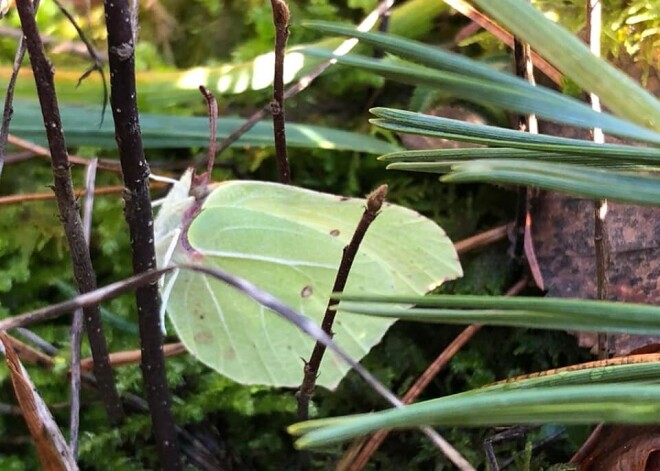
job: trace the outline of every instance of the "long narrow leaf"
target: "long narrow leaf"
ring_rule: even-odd
[[[295,435],[305,434],[295,442],[298,448],[310,448],[337,443],[384,428],[407,428],[424,425],[467,426],[486,426],[518,424],[551,423],[576,424],[611,423],[647,424],[660,422],[660,385],[608,384],[606,388],[602,385],[571,386],[559,388],[538,388],[453,396],[411,405],[397,410],[388,410],[373,414],[315,420],[289,426],[289,432]]]
[[[471,182],[506,183],[536,187],[548,190],[559,191],[590,198],[609,199],[616,201],[649,206],[660,206],[660,177],[623,173],[573,165],[554,163],[507,160],[478,160],[452,165],[451,172],[441,177],[441,181],[454,183]]]
[[[208,146],[208,119],[204,117],[194,117],[141,113],[141,129],[145,148],[173,148],[204,147]],[[289,123],[287,127],[287,143],[293,147],[316,148],[347,150],[377,154],[397,150],[397,146],[370,136],[318,126]],[[113,149],[116,145],[111,117],[107,115],[103,125],[99,126],[101,118],[101,108],[88,107],[62,106],[60,110],[67,143],[72,146],[87,146]],[[37,102],[20,100],[15,105],[10,131],[20,137],[42,144],[46,142],[44,129],[39,108]],[[235,146],[273,146],[272,122],[264,121],[257,125],[236,142]],[[243,124],[244,120],[239,118],[219,118],[218,123],[218,139],[222,139]]]
[[[226,64],[208,67],[197,67],[186,70],[150,71],[138,71],[136,77],[140,109],[149,111],[170,109],[173,105],[199,102],[199,86],[202,85],[218,94],[237,94],[252,90],[260,90],[271,86],[273,78],[274,55],[272,52],[257,56],[252,60],[236,64]],[[390,32],[409,37],[419,37],[430,31],[435,25],[434,19],[449,7],[443,2],[434,0],[411,0],[392,8],[389,24]],[[64,70],[58,66],[55,77],[59,99],[62,103],[87,105],[100,103],[103,95],[101,80],[97,73],[87,77],[79,88],[78,81],[85,69],[75,70]],[[286,56],[284,82],[289,83],[308,73],[324,61],[318,58],[304,57],[297,49],[305,45],[291,47]],[[17,85],[16,96],[20,98],[32,98],[36,96],[33,78],[29,70],[23,69]],[[338,37],[313,43],[313,46],[331,51],[342,42]],[[0,67],[0,95],[4,95],[7,80],[11,73],[11,67]]]
[[[631,158],[621,161],[591,156],[564,154],[559,153],[530,151],[519,149],[497,148],[472,148],[468,149],[445,149],[397,152],[379,158],[387,157],[387,161],[394,161],[387,165],[386,169],[445,174],[450,172],[454,165],[475,160],[502,158],[510,160],[571,164],[603,168],[652,171],[658,168],[648,166],[642,163],[633,163]]]
[[[477,103],[496,106],[508,110],[528,114],[535,114],[548,120],[586,128],[600,127],[607,133],[660,144],[660,135],[650,130],[606,113],[597,113],[587,106],[569,98],[547,91],[538,92],[535,87],[523,87],[477,77],[446,71],[435,70],[406,61],[381,60],[358,55],[335,56],[326,50],[304,49],[304,54],[327,58],[334,58],[338,63],[368,70],[388,78],[412,85],[434,87],[447,94]]]
[[[507,147],[541,151],[569,153],[579,155],[591,155],[618,159],[629,157],[652,164],[660,161],[660,149],[656,148],[640,147],[624,145],[600,144],[589,141],[560,137],[528,133],[509,129],[471,123],[409,111],[377,107],[370,110],[375,116],[382,119],[371,119],[372,123],[382,128],[400,132],[419,134],[499,147]],[[660,139],[660,134],[656,134]]]
[[[479,9],[523,41],[530,44],[532,48],[585,90],[598,95],[603,103],[615,113],[632,121],[653,129],[660,129],[660,102],[623,73],[592,54],[583,42],[565,29],[549,20],[526,0],[472,0]]]
[[[340,309],[345,312],[383,317],[392,317],[410,321],[464,324],[479,323],[494,325],[552,329],[609,332],[623,332],[650,335],[660,335],[660,307],[640,304],[546,298],[470,296],[415,296],[411,297],[363,296],[353,296],[344,294],[340,296],[341,302]],[[414,304],[415,308],[404,308],[405,304]]]

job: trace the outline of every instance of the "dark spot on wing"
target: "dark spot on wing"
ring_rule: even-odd
[[[351,198],[346,196],[342,196],[341,198],[340,196],[340,201],[342,201],[342,202],[350,200]]]
[[[305,298],[309,297],[313,294],[313,290],[312,286],[308,285],[306,285],[301,291],[301,297]]]
[[[206,331],[201,331],[203,332],[199,332],[194,335],[194,340],[196,343],[203,344],[208,344],[212,342],[213,340],[213,336],[210,332]]]
[[[340,230],[338,229],[334,229],[330,231],[330,235],[334,237],[340,235]]]
[[[236,353],[234,349],[233,348],[229,348],[224,350],[223,355],[226,360],[234,360],[236,357]]]

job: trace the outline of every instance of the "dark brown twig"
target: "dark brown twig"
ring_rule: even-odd
[[[72,299],[38,309],[22,314],[0,320],[0,331],[4,331],[32,325],[56,318],[62,315],[115,297],[148,283],[153,283],[157,281],[159,277],[174,269],[173,267],[168,267],[163,269],[155,270],[139,274],[122,281],[113,283],[89,292],[81,294]]]
[[[89,251],[86,244],[82,223],[75,199],[71,178],[70,168],[53,80],[53,69],[45,55],[34,16],[35,12],[31,0],[20,0],[16,4],[25,36],[49,144],[54,180],[54,187],[61,221],[64,228],[71,253],[74,274],[80,293],[96,290],[96,281]],[[100,392],[110,423],[116,425],[123,421],[124,413],[116,388],[113,371],[108,361],[108,354],[98,305],[90,305],[84,309],[85,324],[92,352],[95,359],[95,374],[101,386]]]
[[[411,404],[417,399],[430,383],[449,362],[455,355],[481,328],[481,324],[472,324],[464,329],[438,356],[427,368],[401,399],[404,404]],[[366,440],[362,439],[354,441],[344,455],[337,467],[338,471],[359,471],[363,469],[388,435],[389,431],[383,430],[374,434]],[[528,285],[529,281],[528,277],[524,277],[506,292],[505,296],[516,296]]]
[[[222,140],[217,150],[217,154],[221,154],[257,124],[260,120],[264,118],[271,108],[270,103],[256,111],[238,128]],[[293,85],[286,89],[283,96],[285,100],[293,97],[307,88],[311,83],[337,61],[333,59],[321,64],[307,74],[302,77]],[[357,29],[360,31],[368,31],[377,23],[381,16],[385,12],[394,4],[394,0],[383,0],[378,5],[360,24]],[[350,38],[342,42],[340,46],[333,51],[333,55],[346,55],[359,42],[354,38]]]
[[[283,79],[285,51],[289,33],[289,24],[290,12],[285,0],[271,0],[275,30],[275,59],[273,89],[273,99],[270,105],[271,113],[273,118],[274,136],[280,183],[289,184],[291,180],[286,141],[285,118],[284,87],[284,83]]]
[[[365,210],[349,244],[345,247],[333,288],[333,293],[341,293],[345,286],[355,256],[370,224],[374,221],[384,201],[387,190],[386,185],[382,185],[368,196]],[[303,381],[297,394],[298,406],[298,418],[305,421],[308,417],[309,403],[315,388],[316,378],[327,344],[317,341],[314,348],[309,361],[305,364]],[[424,434],[460,469],[464,471],[473,471],[474,469],[464,457],[449,443],[433,429],[429,427],[420,427]],[[333,335],[332,330],[338,301],[330,299],[323,319],[321,328],[330,339]],[[374,378],[378,387],[368,381],[370,385],[393,405],[397,407],[403,407],[403,403]],[[303,467],[307,466],[307,460],[304,454],[301,461]],[[359,373],[366,379],[365,375]]]
[[[608,287],[607,272],[609,261],[609,248],[606,225],[606,216],[608,209],[607,200],[594,200],[594,235],[597,299],[604,300],[608,298]],[[592,53],[600,57],[601,49],[602,11],[601,0],[586,0],[586,29],[589,46]],[[605,333],[598,333],[598,355],[600,359],[608,359],[613,352],[613,335]],[[600,98],[594,94],[588,94],[593,111],[601,112]],[[601,129],[595,127],[592,132],[593,141],[597,143],[605,143],[604,135]]]
[[[207,110],[209,117],[209,146],[206,161],[206,173],[202,174],[202,179],[199,183],[206,187],[211,181],[217,147],[217,122],[218,110],[217,101],[212,93],[205,86],[200,86],[199,88],[207,103]]]
[[[104,0],[105,13],[108,36],[108,52],[111,82],[111,107],[114,119],[116,137],[125,186],[125,216],[129,229],[134,273],[138,274],[155,269],[156,261],[154,242],[153,219],[148,183],[149,169],[144,153],[140,129],[135,78],[135,47],[133,25],[131,19],[131,11],[128,0]],[[163,341],[160,314],[160,300],[157,282],[136,289],[136,298],[142,354],[141,369],[152,421],[152,425],[160,466],[165,470],[182,470],[174,419],[170,409],[170,398],[165,371],[165,361],[162,350]]]
[[[337,273],[332,291],[334,293],[341,293],[344,289],[355,257],[362,241],[371,223],[375,220],[387,194],[387,185],[382,185],[367,197],[366,207],[349,243],[344,249],[342,257]],[[314,391],[320,365],[326,349],[324,345],[317,342],[310,357],[304,368],[304,378],[297,394],[298,409],[298,420],[307,420],[309,416],[309,403]],[[336,313],[334,309],[339,303],[336,299],[330,299],[327,306],[321,325],[324,332],[331,336],[333,335],[332,329]]]

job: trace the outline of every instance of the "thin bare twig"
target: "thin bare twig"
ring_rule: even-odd
[[[9,128],[11,119],[13,112],[13,102],[15,86],[23,59],[26,52],[25,38],[22,30],[17,47],[12,67],[12,73],[7,88],[4,103],[2,122],[0,126],[0,176],[1,178],[5,160],[5,152],[9,134]],[[33,6],[35,13],[39,9],[40,0],[34,0]]]
[[[139,363],[141,360],[141,350],[131,350],[112,353],[110,355],[110,362],[114,368]],[[180,342],[175,343],[165,344],[163,347],[163,352],[166,357],[179,355],[187,353],[185,346]],[[80,360],[80,369],[83,371],[91,371],[93,367],[93,358],[90,357]]]
[[[104,71],[103,68],[104,63],[100,56],[87,38],[75,19],[63,5],[57,0],[53,0],[60,11],[67,19],[76,31],[79,37],[87,49],[89,55],[93,60],[93,64],[78,78],[77,86],[79,86],[85,78],[95,71],[99,73],[102,81],[103,93],[103,101],[102,105],[100,125],[103,124],[104,117],[108,100],[108,89]]]
[[[275,30],[275,56],[273,90],[273,100],[271,101],[270,108],[273,120],[274,136],[278,169],[280,182],[284,184],[289,184],[291,180],[286,140],[285,119],[284,86],[284,82],[283,78],[284,68],[285,51],[289,33],[289,26],[290,12],[285,0],[271,0]]]
[[[242,136],[251,129],[270,111],[271,107],[270,103],[255,112],[238,128],[222,140],[218,148],[218,155],[226,150]],[[317,78],[331,66],[337,62],[334,58],[321,64],[307,74],[302,77],[293,85],[286,89],[283,96],[285,100],[293,97],[304,90]],[[383,0],[378,5],[357,27],[358,31],[367,31],[374,27],[383,13],[387,11],[394,4],[394,0]],[[357,45],[358,41],[356,38],[351,38],[344,41],[333,51],[333,55],[338,56],[345,55]]]
[[[332,290],[333,293],[340,293],[344,290],[352,265],[361,243],[371,223],[376,219],[387,194],[387,185],[382,185],[368,196],[365,209],[349,243],[344,249]],[[318,341],[315,345],[309,361],[305,365],[302,383],[297,394],[298,405],[297,410],[299,420],[307,420],[309,415],[309,403],[314,391],[319,370],[326,348]],[[321,325],[323,330],[330,336],[334,336],[332,330],[336,313],[334,309],[340,302],[331,298],[328,303]]]
[[[8,142],[15,146],[29,151],[38,156],[51,158],[50,151],[44,147],[11,134],[8,137]],[[117,173],[121,173],[121,167],[118,161],[107,159],[98,159],[98,168],[101,169],[111,171]],[[69,155],[69,159],[70,163],[88,166],[91,159],[73,155]]]
[[[444,0],[445,3],[465,16],[469,18],[476,24],[482,27],[505,44],[510,48],[514,48],[514,37],[507,31],[477,10],[464,0]],[[561,86],[563,77],[560,71],[559,71],[543,58],[532,51],[531,54],[536,67],[555,83]],[[460,42],[464,37],[456,36],[455,42]]]
[[[70,400],[71,404],[70,409],[70,433],[69,446],[72,454],[75,458],[78,452],[78,440],[80,417],[80,397],[81,375],[80,361],[81,359],[81,346],[83,326],[83,313],[82,309],[77,309],[74,313],[71,328],[70,338],[71,346],[70,385],[71,383]],[[97,159],[92,159],[87,167],[86,182],[85,186],[86,192],[83,209],[83,228],[85,237],[85,241],[88,247],[90,242],[91,230],[97,163]]]
[[[449,362],[462,347],[481,329],[482,324],[472,324],[464,329],[435,359],[409,389],[402,398],[403,404],[411,404],[417,399],[430,383]],[[374,434],[366,440],[360,439],[354,441],[344,455],[337,467],[337,471],[360,471],[365,467],[371,457],[378,449],[390,432],[383,430]],[[525,276],[514,285],[506,292],[505,296],[516,296],[528,285],[529,279]]]
[[[135,72],[135,34],[128,0],[104,0],[104,5],[108,38],[108,52],[111,82],[111,107],[114,119],[115,131],[125,187],[125,215],[130,235],[133,269],[135,274],[151,271],[156,267],[152,210],[149,191],[149,167],[145,158],[138,111]],[[165,369],[165,361],[162,350],[163,340],[160,313],[160,299],[157,282],[136,289],[136,299],[142,354],[141,367],[145,391],[149,407],[160,467],[167,471],[180,471],[182,467],[174,419],[170,407],[170,398]]]
[[[604,300],[608,298],[608,284],[607,273],[609,261],[609,247],[607,233],[606,217],[608,210],[607,200],[594,200],[594,235],[597,299]],[[599,57],[601,53],[602,7],[601,0],[586,0],[586,14],[587,20],[586,27],[589,46],[592,53]],[[600,359],[609,358],[613,352],[613,335],[605,333],[598,333],[598,355]],[[592,133],[593,143],[605,143],[604,134],[600,128],[593,128]],[[593,111],[601,112],[600,100],[597,95],[590,93],[589,98]]]
[[[55,197],[52,193],[42,192],[44,193],[21,194],[11,195],[0,197],[0,206],[4,205],[21,204],[28,202],[43,201],[47,201],[55,199]],[[93,191],[93,195],[106,195],[122,193],[125,187],[118,185],[98,188]],[[160,189],[169,185],[163,182],[154,181],[150,183],[150,189]],[[75,190],[76,199],[83,196],[87,195],[87,191],[83,189]]]
[[[499,226],[457,242],[453,245],[459,256],[460,255],[469,251],[489,245],[505,239],[512,224],[508,224]]]
[[[89,251],[86,245],[82,223],[75,199],[71,178],[70,168],[53,80],[53,70],[45,55],[34,15],[35,13],[32,2],[28,0],[21,0],[16,3],[29,54],[49,145],[54,179],[54,187],[61,221],[64,228],[71,254],[74,274],[79,290],[84,293],[96,289],[96,279]],[[108,353],[98,305],[91,305],[84,309],[85,324],[96,367],[95,372],[97,379],[101,385],[100,392],[110,423],[115,426],[123,421],[124,414],[114,380],[114,375],[108,360]]]
[[[200,86],[200,90],[207,102],[207,106],[209,118],[209,139],[208,158],[208,162],[206,170],[208,178],[207,179],[207,183],[210,181],[214,163],[214,158],[217,151],[217,122],[218,110],[217,101],[212,93],[203,86]]]
[[[526,187],[519,187],[515,221],[514,226],[514,257],[519,261],[525,260],[530,273],[539,289],[544,290],[544,281],[537,260],[532,241],[532,233],[531,229],[532,221],[530,200],[532,195],[530,189]],[[513,47],[514,59],[514,71],[517,76],[527,80],[531,85],[535,85],[536,81],[534,75],[534,65],[532,61],[532,53],[529,45],[514,37]],[[516,116],[516,127],[520,131],[538,135],[538,122],[535,114],[521,115]]]

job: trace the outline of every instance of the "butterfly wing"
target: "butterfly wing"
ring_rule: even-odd
[[[343,198],[284,185],[258,182],[228,182],[217,187],[207,199],[202,211],[192,223],[188,235],[191,245],[203,256],[199,263],[220,268],[248,280],[319,323],[324,313],[344,248],[350,239],[364,209],[364,200]],[[178,335],[191,353],[219,372],[241,383],[280,386],[298,386],[302,377],[302,358],[308,358],[314,343],[294,327],[232,288],[194,273],[181,272],[174,284],[167,308]],[[349,277],[345,292],[379,294],[422,294],[445,280],[460,276],[461,272],[453,246],[438,226],[415,212],[393,205],[387,205],[369,230],[360,248]],[[384,335],[393,321],[338,312],[334,328],[336,341],[356,359],[362,358]],[[347,372],[347,367],[329,353],[322,364],[318,384],[333,389]]]

